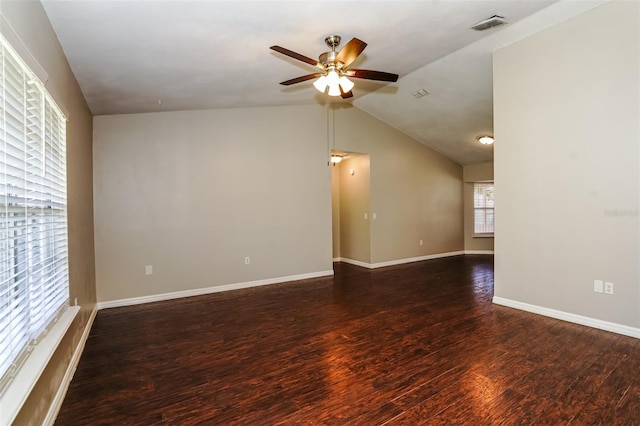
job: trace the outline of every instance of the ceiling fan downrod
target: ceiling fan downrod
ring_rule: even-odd
[[[340,44],[341,40],[341,36],[337,35],[330,35],[325,38],[325,42],[332,51],[322,53],[319,57],[319,63],[322,64],[324,69],[327,69],[331,67],[335,68],[337,64],[335,63],[337,55],[336,49]]]

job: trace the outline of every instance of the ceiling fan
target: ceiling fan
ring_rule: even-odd
[[[363,51],[368,44],[354,37],[338,52],[335,52],[341,41],[341,35],[331,35],[325,38],[325,42],[331,50],[320,55],[317,61],[308,57],[279,46],[271,46],[270,49],[316,67],[321,71],[281,82],[280,84],[287,86],[313,79],[317,79],[313,84],[322,93],[328,92],[328,96],[340,96],[345,99],[353,96],[352,90],[354,83],[347,77],[390,82],[396,82],[399,75],[385,72],[360,69],[348,69],[349,66]]]

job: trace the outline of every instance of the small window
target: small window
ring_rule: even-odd
[[[493,236],[494,230],[494,182],[488,183],[474,183],[474,236]]]

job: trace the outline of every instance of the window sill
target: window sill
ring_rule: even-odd
[[[475,238],[494,238],[494,234],[492,233],[487,233],[485,234],[473,234],[472,237]]]
[[[6,388],[0,398],[0,425],[6,425],[11,424],[28,397],[40,376],[48,364],[55,351],[71,325],[74,319],[80,310],[79,306],[68,307],[44,337],[35,347],[26,359],[16,375]]]

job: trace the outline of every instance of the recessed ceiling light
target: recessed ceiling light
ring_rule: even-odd
[[[479,136],[477,139],[480,143],[485,145],[489,145],[494,143],[494,139],[492,136],[486,135],[482,135],[484,136]]]

